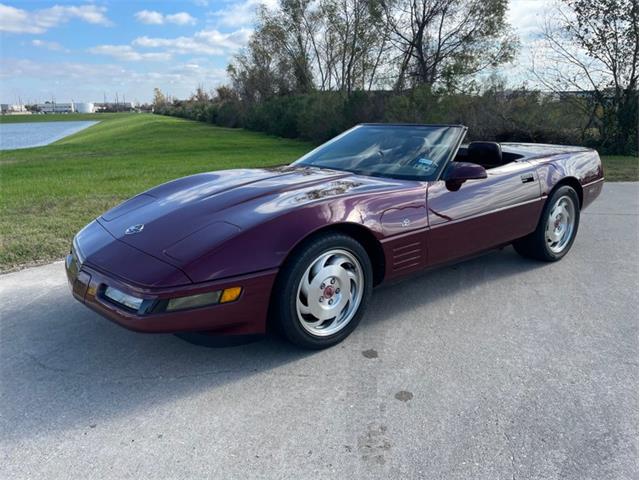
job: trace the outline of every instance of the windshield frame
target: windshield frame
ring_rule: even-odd
[[[466,126],[459,124],[424,124],[402,123],[363,123],[358,124],[315,148],[290,164],[290,166],[307,167],[347,172],[357,175],[400,180],[404,180],[424,182],[440,180],[444,171],[456,155],[465,137],[468,130]],[[434,173],[427,178],[427,176],[411,175],[395,175],[384,172],[366,172],[344,168],[337,168],[334,166],[325,166],[312,163],[305,163],[305,160],[313,156],[320,150],[330,145],[356,130],[363,127],[392,127],[429,128],[450,128],[458,131],[457,137],[453,142],[448,157],[443,160]]]

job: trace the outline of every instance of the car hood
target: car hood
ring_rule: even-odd
[[[358,176],[345,172],[312,168],[280,167],[268,169],[238,169],[199,174],[175,180],[156,187],[125,202],[103,214],[97,221],[115,238],[137,249],[177,266],[197,258],[236,235],[244,229],[287,209],[299,207],[304,204],[336,196],[397,186],[397,181]]]

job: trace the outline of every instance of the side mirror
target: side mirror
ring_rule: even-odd
[[[487,178],[487,173],[485,168],[477,164],[466,162],[452,162],[450,164],[445,172],[444,177],[445,183],[448,189],[452,191],[456,191],[460,189],[461,185],[468,180],[483,179]]]

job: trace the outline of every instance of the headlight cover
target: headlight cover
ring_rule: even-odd
[[[107,287],[104,291],[104,296],[110,300],[118,304],[123,305],[133,310],[138,311],[143,302],[143,299],[132,296],[115,288],[111,287]]]
[[[221,295],[221,291],[216,291],[212,292],[207,292],[189,296],[172,298],[167,302],[166,311],[172,311],[196,308],[212,304],[217,304]]]
[[[223,290],[202,293],[188,296],[169,299],[166,305],[165,310],[166,312],[196,308],[210,305],[230,303],[237,300],[240,296],[242,292],[242,287],[230,287]]]
[[[236,301],[240,296],[242,292],[242,287],[232,287],[221,290],[207,292],[191,295],[166,299],[144,299],[133,296],[119,290],[113,287],[107,286],[103,291],[102,296],[114,303],[135,311],[140,315],[156,313],[171,312],[180,311],[214,305],[230,303]]]

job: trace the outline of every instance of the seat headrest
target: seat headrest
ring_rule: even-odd
[[[470,161],[487,166],[498,166],[503,164],[502,153],[501,147],[499,143],[482,141],[475,141],[469,143],[467,150]]]

